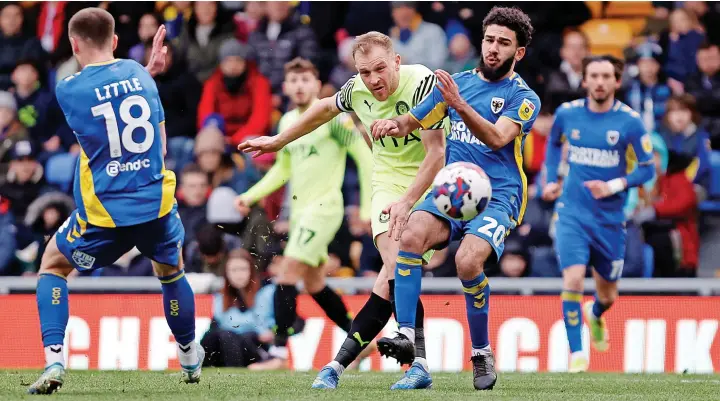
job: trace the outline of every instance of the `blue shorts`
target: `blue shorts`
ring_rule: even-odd
[[[504,239],[509,234],[510,230],[515,228],[515,223],[501,202],[493,199],[489,203],[485,211],[477,216],[473,219],[468,221],[455,220],[443,214],[435,205],[432,198],[432,194],[429,194],[424,201],[417,206],[413,211],[425,211],[448,223],[450,230],[450,239],[445,243],[437,245],[437,249],[441,249],[447,246],[449,242],[462,239],[465,235],[470,234],[481,238],[487,241],[493,249],[496,257],[496,261],[501,258],[504,248]]]
[[[584,220],[574,216],[560,215],[555,224],[556,237],[554,241],[561,269],[576,265],[592,266],[605,280],[613,282],[621,277],[624,262],[626,242],[626,230],[624,224],[601,225],[588,220]]]
[[[144,223],[132,226],[111,228],[99,227],[86,223],[84,231],[78,220],[78,210],[74,211],[56,233],[56,241],[59,250],[75,268],[82,271],[95,269],[111,265],[117,261],[120,257],[135,247],[145,256],[158,263],[174,266],[179,266],[181,259],[181,254],[185,233],[176,205],[168,214],[161,218]]]

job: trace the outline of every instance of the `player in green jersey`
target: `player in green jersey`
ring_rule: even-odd
[[[288,357],[287,342],[297,315],[296,311],[297,283],[302,280],[306,289],[331,320],[346,332],[350,332],[351,318],[340,296],[326,285],[324,265],[328,257],[328,246],[334,238],[343,221],[344,205],[341,189],[343,183],[347,153],[353,158],[358,166],[361,195],[360,210],[361,219],[370,220],[370,186],[373,161],[371,151],[349,116],[339,115],[278,152],[275,164],[259,182],[236,199],[236,205],[241,212],[247,213],[249,206],[288,183],[291,194],[290,217],[290,234],[284,253],[285,261],[282,273],[276,277],[277,288],[274,298],[274,310],[277,329],[273,345],[268,352],[273,358],[250,366],[255,369],[276,369],[286,367]],[[292,125],[316,102],[321,85],[318,72],[312,63],[299,57],[285,64],[285,80],[282,89],[297,107],[283,116],[279,123],[279,129],[283,130]]]
[[[372,234],[384,263],[368,301],[356,315],[349,333],[335,359],[322,370],[313,384],[313,388],[335,388],[343,371],[384,328],[393,312],[391,288],[398,248],[398,240],[412,208],[426,193],[434,177],[444,164],[445,137],[441,122],[426,130],[418,130],[403,138],[382,138],[373,142],[372,211]],[[275,152],[344,112],[355,112],[368,133],[374,120],[395,117],[406,113],[434,89],[436,78],[432,71],[421,65],[401,65],[400,58],[395,52],[389,36],[376,32],[370,32],[356,38],[352,53],[359,74],[351,78],[334,96],[317,101],[291,126],[273,137],[264,137],[253,139],[239,145],[238,150],[259,154]],[[423,328],[416,329],[417,358],[401,380],[392,387],[397,389],[426,388],[432,384],[425,358]],[[416,322],[423,322],[424,314],[422,303],[418,301]]]

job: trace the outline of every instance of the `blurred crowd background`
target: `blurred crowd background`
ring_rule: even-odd
[[[245,217],[232,208],[233,198],[253,185],[275,162],[272,154],[253,159],[232,150],[239,142],[255,136],[275,134],[280,115],[294,106],[282,94],[283,64],[299,55],[317,64],[323,83],[321,96],[330,96],[356,72],[351,53],[352,37],[373,30],[389,34],[405,64],[419,63],[454,73],[476,67],[480,53],[483,18],[493,5],[517,6],[530,15],[536,31],[527,55],[516,69],[544,101],[536,124],[525,142],[524,167],[529,178],[529,203],[524,223],[506,239],[505,255],[495,266],[485,266],[489,275],[513,277],[560,277],[553,249],[553,206],[537,197],[543,182],[542,165],[553,112],[561,103],[585,96],[581,84],[581,59],[590,54],[610,53],[625,58],[627,65],[619,98],[640,113],[654,141],[658,179],[633,192],[628,203],[628,249],[623,277],[715,276],[714,245],[720,243],[720,226],[714,219],[720,208],[720,125],[720,8],[715,2],[303,2],[30,2],[0,3],[0,275],[35,275],[46,238],[62,224],[74,207],[71,194],[78,147],[55,98],[55,82],[78,71],[67,37],[67,22],[74,13],[87,6],[102,6],[115,17],[119,42],[115,57],[146,61],[154,34],[161,23],[167,27],[167,68],[155,77],[165,111],[168,142],[167,166],[178,175],[177,200],[186,232],[184,255],[187,272],[225,275],[231,253],[253,267],[253,277],[270,277],[280,260],[288,229],[286,192],[283,188],[261,202]],[[369,224],[358,219],[359,190],[356,169],[349,159],[344,185],[346,219],[330,249],[329,275],[339,277],[376,275],[382,263],[369,235]],[[97,276],[151,276],[151,263],[134,249],[112,265],[91,273]],[[426,276],[455,276],[454,255],[457,244],[451,244],[426,267]]]

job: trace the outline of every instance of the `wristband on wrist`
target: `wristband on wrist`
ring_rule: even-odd
[[[609,188],[612,194],[616,194],[625,190],[626,188],[624,180],[621,178],[617,178],[611,180],[607,182]]]

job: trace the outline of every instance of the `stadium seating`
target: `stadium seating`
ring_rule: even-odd
[[[711,178],[708,196],[708,200],[701,203],[699,207],[702,212],[711,213],[720,213],[720,151],[713,151],[711,154],[711,164],[712,168],[711,173]]]
[[[595,19],[584,23],[580,28],[590,39],[591,54],[610,54],[622,58],[624,48],[628,46],[632,40],[633,36],[632,28],[627,21],[620,19]]]
[[[604,10],[604,17],[609,18],[622,18],[645,17],[651,17],[654,13],[654,9],[651,1],[611,1],[606,4]]]

